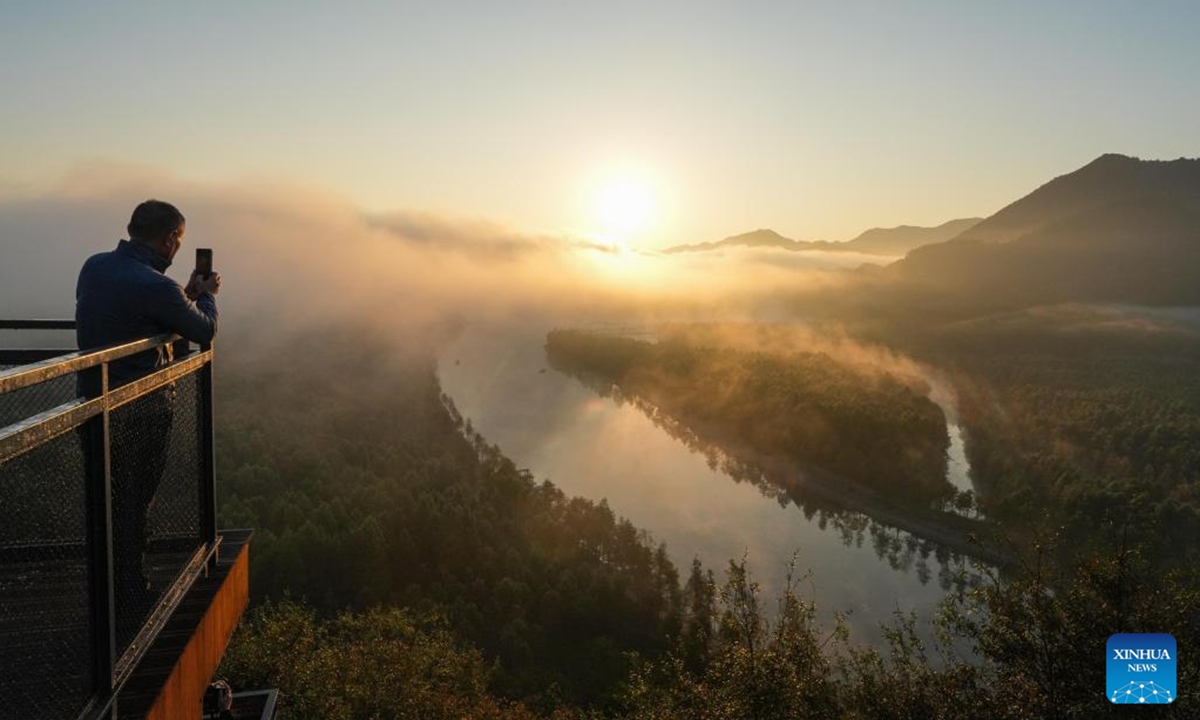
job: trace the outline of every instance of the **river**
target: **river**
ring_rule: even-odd
[[[818,602],[818,617],[829,628],[835,611],[848,612],[852,640],[877,645],[883,641],[878,624],[891,621],[895,612],[918,612],[920,634],[930,637],[929,621],[942,598],[978,579],[969,562],[937,544],[873,522],[862,515],[795,504],[723,470],[710,454],[698,453],[632,404],[600,395],[577,380],[551,369],[544,356],[545,328],[518,330],[470,327],[444,351],[438,369],[443,389],[478,432],[538,479],[550,480],[568,494],[607,502],[611,509],[664,544],[684,579],[697,556],[721,580],[729,561],[744,558],[762,589],[763,606],[771,611],[787,577],[789,559],[795,556],[800,593]],[[971,487],[961,430],[952,423],[948,479],[962,490]]]

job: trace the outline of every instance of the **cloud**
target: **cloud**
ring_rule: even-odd
[[[151,196],[177,203],[189,221],[185,245],[169,274],[186,281],[195,247],[213,247],[215,267],[222,275],[222,335],[243,328],[257,332],[299,332],[316,325],[352,324],[400,330],[429,324],[454,315],[474,322],[527,321],[556,324],[607,319],[650,319],[754,315],[800,288],[836,287],[836,274],[804,267],[766,262],[756,256],[693,258],[644,252],[585,238],[525,232],[483,220],[410,211],[368,214],[343,195],[275,180],[250,179],[227,183],[195,183],[157,169],[110,163],[82,164],[44,193],[0,196],[0,236],[4,245],[0,270],[0,307],[14,317],[72,317],[77,270],[89,255],[115,248],[134,205]]]
[[[826,270],[852,270],[865,264],[876,265],[886,265],[898,258],[853,252],[817,250],[791,250],[779,248],[762,248],[730,246],[722,249],[702,252],[672,254],[680,262],[700,266],[713,263],[740,265],[753,265],[758,264],[799,271]]]
[[[398,213],[382,217],[367,217],[350,201],[338,195],[280,183],[202,184],[187,182],[151,169],[91,164],[77,169],[44,195],[0,197],[0,235],[4,240],[0,277],[0,304],[13,316],[72,316],[76,273],[88,255],[115,248],[134,205],[152,196],[176,203],[189,220],[185,245],[168,274],[184,282],[196,247],[214,247],[215,265],[225,281],[220,300],[223,316],[240,321],[291,324],[357,316],[382,321],[426,320],[448,312],[517,310],[523,306],[539,304],[557,289],[566,290],[573,285],[554,270],[571,246],[549,238],[527,236],[494,224]]]
[[[364,216],[364,221],[369,227],[381,229],[393,235],[398,241],[412,245],[432,247],[439,250],[482,255],[492,259],[504,260],[539,252],[555,252],[563,249],[563,241],[554,238],[525,235],[486,220],[454,220],[416,212],[395,212],[385,214]]]

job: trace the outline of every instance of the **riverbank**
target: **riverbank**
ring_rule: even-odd
[[[1013,553],[1003,546],[1001,528],[992,522],[895,502],[860,484],[818,467],[799,463],[793,459],[761,452],[729,436],[711,424],[677,418],[646,399],[633,394],[624,394],[619,385],[614,385],[619,399],[630,402],[664,430],[699,450],[713,449],[726,456],[757,469],[769,486],[784,492],[789,499],[802,506],[813,502],[829,504],[846,511],[861,513],[876,521],[946,547],[952,551],[997,567],[1008,566],[1013,560]]]

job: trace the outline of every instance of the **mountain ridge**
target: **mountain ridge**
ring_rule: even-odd
[[[957,314],[1003,310],[1057,302],[1113,302],[1154,305],[1200,305],[1200,159],[1152,161],[1108,153],[1070,173],[1056,177],[952,239],[919,248],[861,281],[872,284],[873,306]]]
[[[719,241],[678,245],[665,249],[663,253],[672,254],[691,252],[705,252],[732,247],[773,248],[791,251],[817,251],[850,252],[887,256],[901,256],[914,248],[951,239],[978,223],[981,218],[963,218],[949,221],[933,227],[903,225],[887,228],[870,228],[849,241],[838,242],[822,241],[800,241],[788,238],[769,228],[764,228],[728,237]]]
[[[1115,153],[1106,153],[1074,171],[1056,177],[1009,204],[962,233],[959,237],[987,242],[1011,242],[1055,219],[1060,219],[1134,195],[1156,195],[1200,197],[1200,160],[1184,158],[1173,160],[1147,160]]]

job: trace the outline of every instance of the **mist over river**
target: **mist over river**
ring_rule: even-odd
[[[812,572],[797,588],[801,595],[817,600],[821,622],[831,628],[834,611],[848,611],[852,640],[879,645],[883,639],[877,625],[891,621],[896,611],[918,611],[923,636],[940,600],[977,575],[968,561],[934,543],[873,522],[861,514],[837,510],[806,510],[722,471],[722,467],[669,433],[633,404],[597,394],[592,388],[549,367],[543,347],[548,327],[498,328],[472,326],[444,350],[438,365],[441,384],[461,413],[485,439],[539,480],[549,480],[570,495],[606,501],[613,511],[663,543],[684,580],[696,556],[722,580],[729,561],[746,558],[754,579],[761,583],[763,605],[772,614],[793,554],[797,557],[797,576]],[[970,487],[959,427],[951,424],[950,481],[962,490]]]

